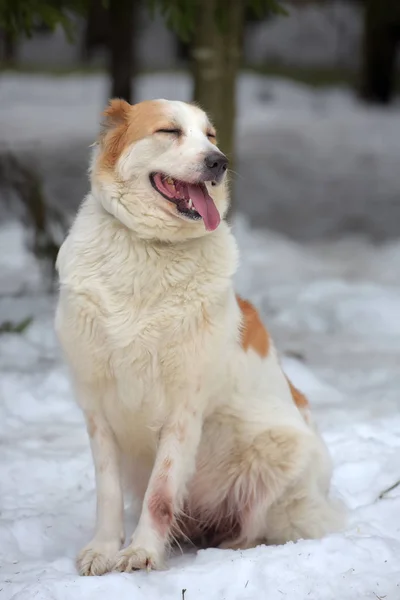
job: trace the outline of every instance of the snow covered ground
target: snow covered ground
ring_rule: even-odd
[[[236,287],[259,306],[285,356],[284,365],[296,384],[309,395],[320,427],[331,450],[335,465],[333,491],[350,507],[347,530],[318,541],[304,541],[279,547],[261,547],[243,552],[209,550],[172,557],[168,572],[112,574],[99,578],[78,578],[73,561],[77,551],[90,537],[94,521],[94,477],[82,416],[73,401],[66,370],[59,353],[52,328],[54,298],[43,295],[37,265],[25,250],[20,226],[11,222],[0,227],[0,322],[33,316],[33,322],[23,334],[0,334],[0,599],[5,600],[183,600],[251,600],[265,598],[269,600],[398,600],[400,596],[400,487],[379,500],[380,493],[400,479],[400,317],[400,241],[376,247],[357,239],[303,246],[267,231],[254,233],[241,218],[235,226],[242,256]]]

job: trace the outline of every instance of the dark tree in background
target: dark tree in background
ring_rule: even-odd
[[[138,4],[137,0],[110,0],[108,8],[110,21],[109,56],[110,65],[109,70],[111,78],[111,96],[116,97],[123,98],[129,102],[132,102],[132,95],[131,84],[134,73],[134,54],[132,46],[134,35],[134,6]]]
[[[109,33],[109,16],[107,8],[103,2],[99,2],[99,0],[89,0],[81,49],[81,58],[83,62],[87,62],[91,60],[96,49],[106,47],[108,43]]]
[[[132,88],[132,81],[136,70],[134,46],[140,0],[89,0],[82,49],[82,58],[85,62],[91,59],[93,52],[96,48],[106,48],[108,67],[111,83],[110,96],[122,98],[129,102],[134,102],[134,92]]]
[[[14,36],[8,31],[0,31],[0,58],[5,66],[9,67],[15,65],[15,43]]]
[[[361,92],[364,99],[375,103],[388,104],[392,99],[395,91],[396,71],[396,56],[400,38],[400,0],[365,0],[364,22],[363,57]]]

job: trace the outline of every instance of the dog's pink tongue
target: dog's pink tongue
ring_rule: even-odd
[[[188,193],[193,203],[195,209],[202,217],[207,230],[212,231],[216,229],[220,222],[220,216],[213,200],[209,194],[205,186],[199,185],[188,184]]]

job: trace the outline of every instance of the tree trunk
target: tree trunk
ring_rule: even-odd
[[[241,62],[242,52],[243,30],[245,10],[245,0],[236,0],[232,2],[228,10],[224,11],[224,0],[202,0],[199,11],[192,53],[192,67],[194,79],[194,99],[209,115],[217,129],[218,145],[230,160],[230,169],[234,169],[234,148],[236,105],[236,81]],[[223,11],[223,23],[219,26],[216,15],[219,11]]]
[[[365,6],[364,23],[363,58],[361,89],[361,96],[368,101],[383,104],[389,103],[392,99],[395,92],[396,58],[396,54],[400,33],[400,12],[398,0],[367,0]]]
[[[110,33],[110,22],[108,9],[103,3],[98,0],[89,0],[88,9],[81,49],[81,58],[84,62],[88,62],[92,57],[93,52],[98,48],[103,48],[108,46],[108,44]]]
[[[112,97],[122,98],[129,102],[132,102],[132,94],[131,83],[134,72],[133,47],[134,27],[134,9],[136,4],[136,0],[111,0],[109,9],[110,27],[110,38],[109,42],[110,60],[110,74],[112,82],[111,91]]]
[[[5,31],[0,31],[1,46],[1,55],[0,57],[5,66],[8,67],[14,66],[16,61],[16,37],[9,31]]]

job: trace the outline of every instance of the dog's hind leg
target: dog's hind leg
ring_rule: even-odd
[[[245,549],[266,541],[271,508],[275,502],[284,496],[285,492],[299,480],[305,473],[311,461],[314,445],[313,436],[298,431],[289,427],[279,427],[258,435],[247,448],[238,448],[233,464],[229,465],[229,470],[237,473],[232,479],[228,495],[228,509],[230,514],[234,513],[240,524],[239,532],[231,539],[227,538],[220,543],[220,548]]]
[[[271,507],[267,523],[267,541],[271,544],[280,544],[301,539],[318,539],[330,533],[341,530],[344,526],[346,521],[346,514],[344,505],[338,500],[332,499],[315,485],[315,481],[310,481],[311,478],[300,482],[282,499]]]

